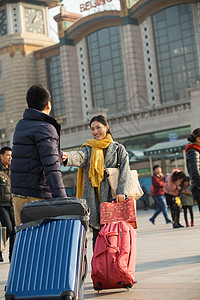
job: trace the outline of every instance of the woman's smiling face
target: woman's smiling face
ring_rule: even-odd
[[[108,129],[108,125],[106,126],[102,124],[103,123],[97,121],[93,121],[91,124],[91,133],[95,139],[100,140],[106,137]]]

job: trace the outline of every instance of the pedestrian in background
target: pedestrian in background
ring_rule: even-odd
[[[60,125],[49,115],[51,110],[51,97],[49,91],[44,88],[40,85],[33,85],[27,92],[26,99],[28,106],[25,110],[22,121],[21,119],[16,126],[13,138],[12,158],[11,167],[11,190],[14,195],[14,201],[15,219],[17,227],[21,223],[20,212],[23,206],[27,203],[38,200],[60,197],[66,197],[66,194],[61,173],[61,164],[60,164],[62,153],[60,150]]]
[[[197,202],[199,210],[200,212],[200,128],[198,128],[193,131],[193,133],[188,137],[188,141],[191,143],[187,145],[185,150],[186,154],[186,160],[188,172],[190,176],[191,182],[191,188],[193,197],[196,202]]]
[[[15,236],[16,231],[15,230],[14,209],[13,208],[12,197],[10,185],[10,166],[12,155],[11,148],[9,147],[3,147],[0,151],[0,220],[2,227],[6,227],[6,239],[10,238],[9,239],[9,261],[11,261],[12,253],[14,244]],[[0,262],[3,262],[3,258],[1,250],[0,253]]]
[[[149,220],[151,223],[155,225],[155,220],[158,215],[162,212],[166,222],[166,224],[172,223],[168,216],[166,201],[165,201],[163,189],[164,183],[165,174],[162,174],[162,170],[160,166],[159,165],[155,165],[153,168],[153,171],[154,173],[151,179],[152,183],[151,190],[152,196],[155,202],[157,203],[158,207],[153,215]]]
[[[143,193],[142,197],[140,197],[140,201],[142,201],[144,206],[144,210],[148,210],[149,206],[149,196],[148,191],[145,186],[146,185],[142,185],[142,187],[141,187],[143,191],[144,195]]]
[[[123,145],[114,141],[111,132],[110,132],[108,123],[105,117],[101,115],[99,115],[92,118],[89,124],[92,135],[94,139],[88,140],[82,146],[80,150],[76,151],[72,151],[64,154],[67,158],[63,165],[70,165],[79,167],[77,179],[77,197],[86,199],[90,210],[90,225],[93,230],[93,250],[100,227],[100,202],[111,202],[111,191],[105,170],[105,168],[117,168],[119,162],[119,179],[116,198],[116,201],[125,201],[125,195],[128,194],[129,183],[128,181],[130,169],[129,164],[129,156]]]
[[[188,209],[190,214],[191,220],[191,226],[194,226],[194,222],[193,209],[194,202],[191,190],[190,179],[187,175],[186,177],[183,181],[181,185],[181,195],[180,195],[182,206],[184,213],[184,217],[186,225],[186,227],[189,227],[189,224],[187,216],[187,211]]]
[[[187,176],[182,172],[178,170],[174,170],[172,173],[167,176],[166,181],[163,187],[163,191],[165,192],[166,200],[169,205],[173,222],[173,228],[177,228],[184,227],[184,226],[180,224],[180,211],[181,207],[180,206],[181,202],[179,198],[177,197],[180,195],[181,187],[180,185],[185,178]]]

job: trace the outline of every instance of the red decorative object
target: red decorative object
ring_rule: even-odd
[[[127,222],[131,224],[134,229],[138,228],[137,227],[137,223],[136,204],[136,200],[133,198],[129,198],[121,202],[115,202],[111,203],[109,202],[105,202],[101,203],[100,208],[100,221],[101,225],[104,225],[113,222],[122,221],[122,220]]]

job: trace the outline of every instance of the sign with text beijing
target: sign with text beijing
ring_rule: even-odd
[[[88,1],[83,4],[80,4],[80,12],[88,11],[89,10],[93,8],[97,8],[99,6],[104,5],[108,3],[112,2],[112,0],[95,0],[91,1]]]

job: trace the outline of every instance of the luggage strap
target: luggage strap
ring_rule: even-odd
[[[52,221],[57,220],[68,220],[73,219],[80,220],[82,222],[89,222],[89,217],[88,215],[84,216],[70,215],[63,215],[65,216],[48,217],[35,220],[21,224],[18,226],[17,227],[17,232],[19,232],[21,230],[35,226],[37,226],[43,223],[44,222]],[[88,225],[83,223],[82,224],[85,228],[87,230]]]

